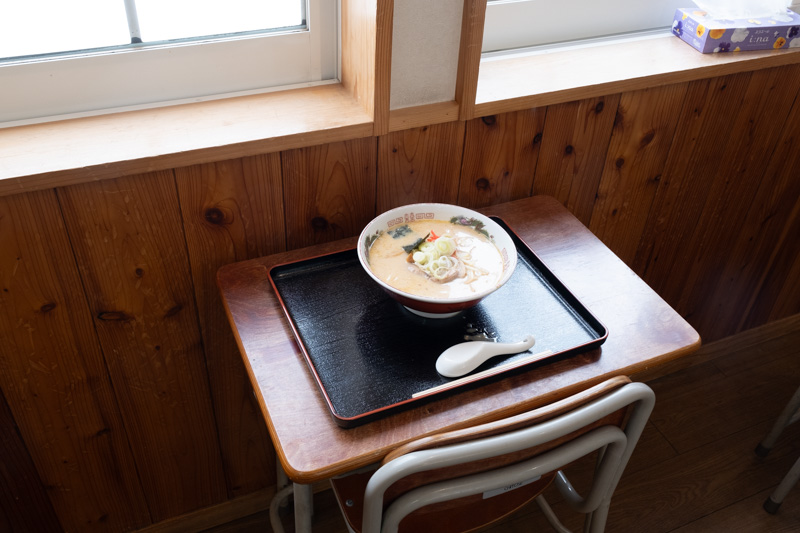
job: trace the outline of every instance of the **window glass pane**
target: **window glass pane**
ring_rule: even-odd
[[[487,7],[482,51],[487,52],[567,42],[661,28],[667,29],[671,26],[676,7],[685,7],[686,0],[605,0],[601,3],[594,0],[575,0],[571,2],[567,13],[562,3],[546,0],[489,0]]]
[[[110,112],[142,106],[162,105],[264,91],[293,85],[322,83],[338,79],[339,43],[338,0],[0,0],[0,126],[45,121],[69,116]],[[144,43],[132,44],[125,5],[137,4],[138,34]],[[61,54],[50,58],[47,53]]]
[[[5,0],[0,3],[0,58],[69,51],[126,44],[130,42],[124,1],[94,0]]]
[[[136,7],[143,41],[159,41],[288,27],[299,26],[303,24],[302,2],[297,0],[136,0]]]
[[[124,0],[0,0],[0,59],[22,56],[57,53],[125,45],[130,44],[131,38]],[[292,27],[303,27],[305,0],[135,0],[141,38],[145,43]]]

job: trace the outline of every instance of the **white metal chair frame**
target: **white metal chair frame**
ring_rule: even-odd
[[[365,494],[362,528],[363,533],[394,533],[405,516],[426,505],[499,489],[557,470],[555,484],[572,508],[586,515],[585,531],[603,532],[605,526],[611,498],[653,408],[656,396],[646,384],[628,383],[608,394],[547,421],[505,433],[436,448],[413,451],[391,460],[376,470],[368,482]],[[412,474],[504,455],[548,443],[577,431],[626,407],[632,406],[624,431],[616,426],[604,426],[593,429],[566,443],[525,461],[498,469],[419,487],[399,497],[384,510],[384,494],[393,483]],[[595,451],[600,450],[594,481],[586,497],[582,497],[559,469],[577,459]],[[553,514],[540,494],[536,500],[553,526],[562,531],[568,531]]]

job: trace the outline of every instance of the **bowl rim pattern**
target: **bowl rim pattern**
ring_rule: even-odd
[[[503,228],[488,216],[468,208],[452,204],[430,202],[409,204],[390,209],[374,217],[361,231],[357,244],[357,256],[363,268],[370,277],[392,296],[396,295],[403,305],[413,307],[413,302],[418,302],[426,310],[431,310],[433,306],[439,305],[449,308],[462,304],[474,305],[478,302],[504,285],[512,275],[518,260],[517,250],[511,237]],[[486,235],[499,248],[504,264],[504,273],[496,285],[478,293],[457,297],[429,297],[414,294],[400,290],[379,279],[369,268],[369,249],[373,242],[382,234],[398,224],[421,220],[449,220],[454,223],[454,218],[463,221],[461,225],[469,226]],[[444,213],[446,217],[435,216]]]

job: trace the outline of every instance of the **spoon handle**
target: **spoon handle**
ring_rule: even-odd
[[[535,341],[533,336],[528,335],[521,341],[517,343],[489,343],[489,346],[482,350],[487,359],[494,356],[506,354],[519,353],[527,350],[534,345]]]
[[[466,383],[473,382],[489,376],[522,366],[531,362],[539,360],[548,357],[553,354],[552,350],[544,350],[544,351],[530,355],[498,367],[492,368],[473,374],[449,381],[449,382],[412,394],[412,398],[417,398],[455,388]]]
[[[495,343],[480,341],[473,341],[459,344],[452,346],[443,352],[436,361],[436,371],[445,377],[454,378],[462,376],[474,370],[490,358],[500,355],[524,352],[535,344],[535,339],[532,335],[528,335],[519,343]]]

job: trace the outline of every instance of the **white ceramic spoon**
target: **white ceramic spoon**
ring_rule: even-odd
[[[445,350],[438,358],[436,362],[436,369],[438,373],[446,377],[454,378],[462,376],[470,372],[492,357],[499,355],[519,353],[527,350],[535,344],[535,339],[532,335],[528,335],[519,343],[500,343],[481,341],[471,341],[455,345]]]

